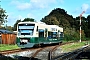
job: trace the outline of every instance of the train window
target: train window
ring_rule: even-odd
[[[44,30],[43,29],[39,29],[39,37],[44,37]]]
[[[45,38],[47,38],[47,31],[48,31],[46,27],[45,29]]]
[[[34,31],[35,24],[18,24],[18,36],[23,35],[33,35],[33,31]]]
[[[56,38],[57,36],[57,32],[48,32],[48,38]]]
[[[33,35],[33,29],[18,29],[18,33],[19,37],[21,35]]]
[[[63,37],[63,32],[61,32],[60,37]]]
[[[35,31],[38,31],[38,27],[37,25],[37,30]]]
[[[20,29],[34,29],[35,24],[19,24],[18,27]]]

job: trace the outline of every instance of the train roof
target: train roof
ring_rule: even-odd
[[[57,28],[61,28],[59,29],[63,28],[62,29],[64,28],[57,26],[59,25],[48,25],[43,22],[20,22],[18,24],[28,23],[26,24],[30,23],[35,24],[39,24],[46,25],[48,27]]]
[[[43,24],[47,25],[43,22],[19,22],[18,24],[28,23],[37,24]]]
[[[63,28],[58,26],[58,25],[47,25],[50,27],[61,28]]]

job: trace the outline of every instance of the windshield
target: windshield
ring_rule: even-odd
[[[34,28],[35,24],[19,24],[18,27],[18,36],[23,35],[33,35]]]

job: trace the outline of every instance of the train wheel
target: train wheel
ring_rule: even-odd
[[[39,47],[41,47],[41,44],[38,44]]]
[[[59,42],[59,45],[63,43],[61,42]]]

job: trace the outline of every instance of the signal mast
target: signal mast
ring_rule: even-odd
[[[82,34],[81,29],[81,18],[83,13],[84,15],[85,11],[83,11],[80,15],[80,43],[81,41],[81,32]]]

